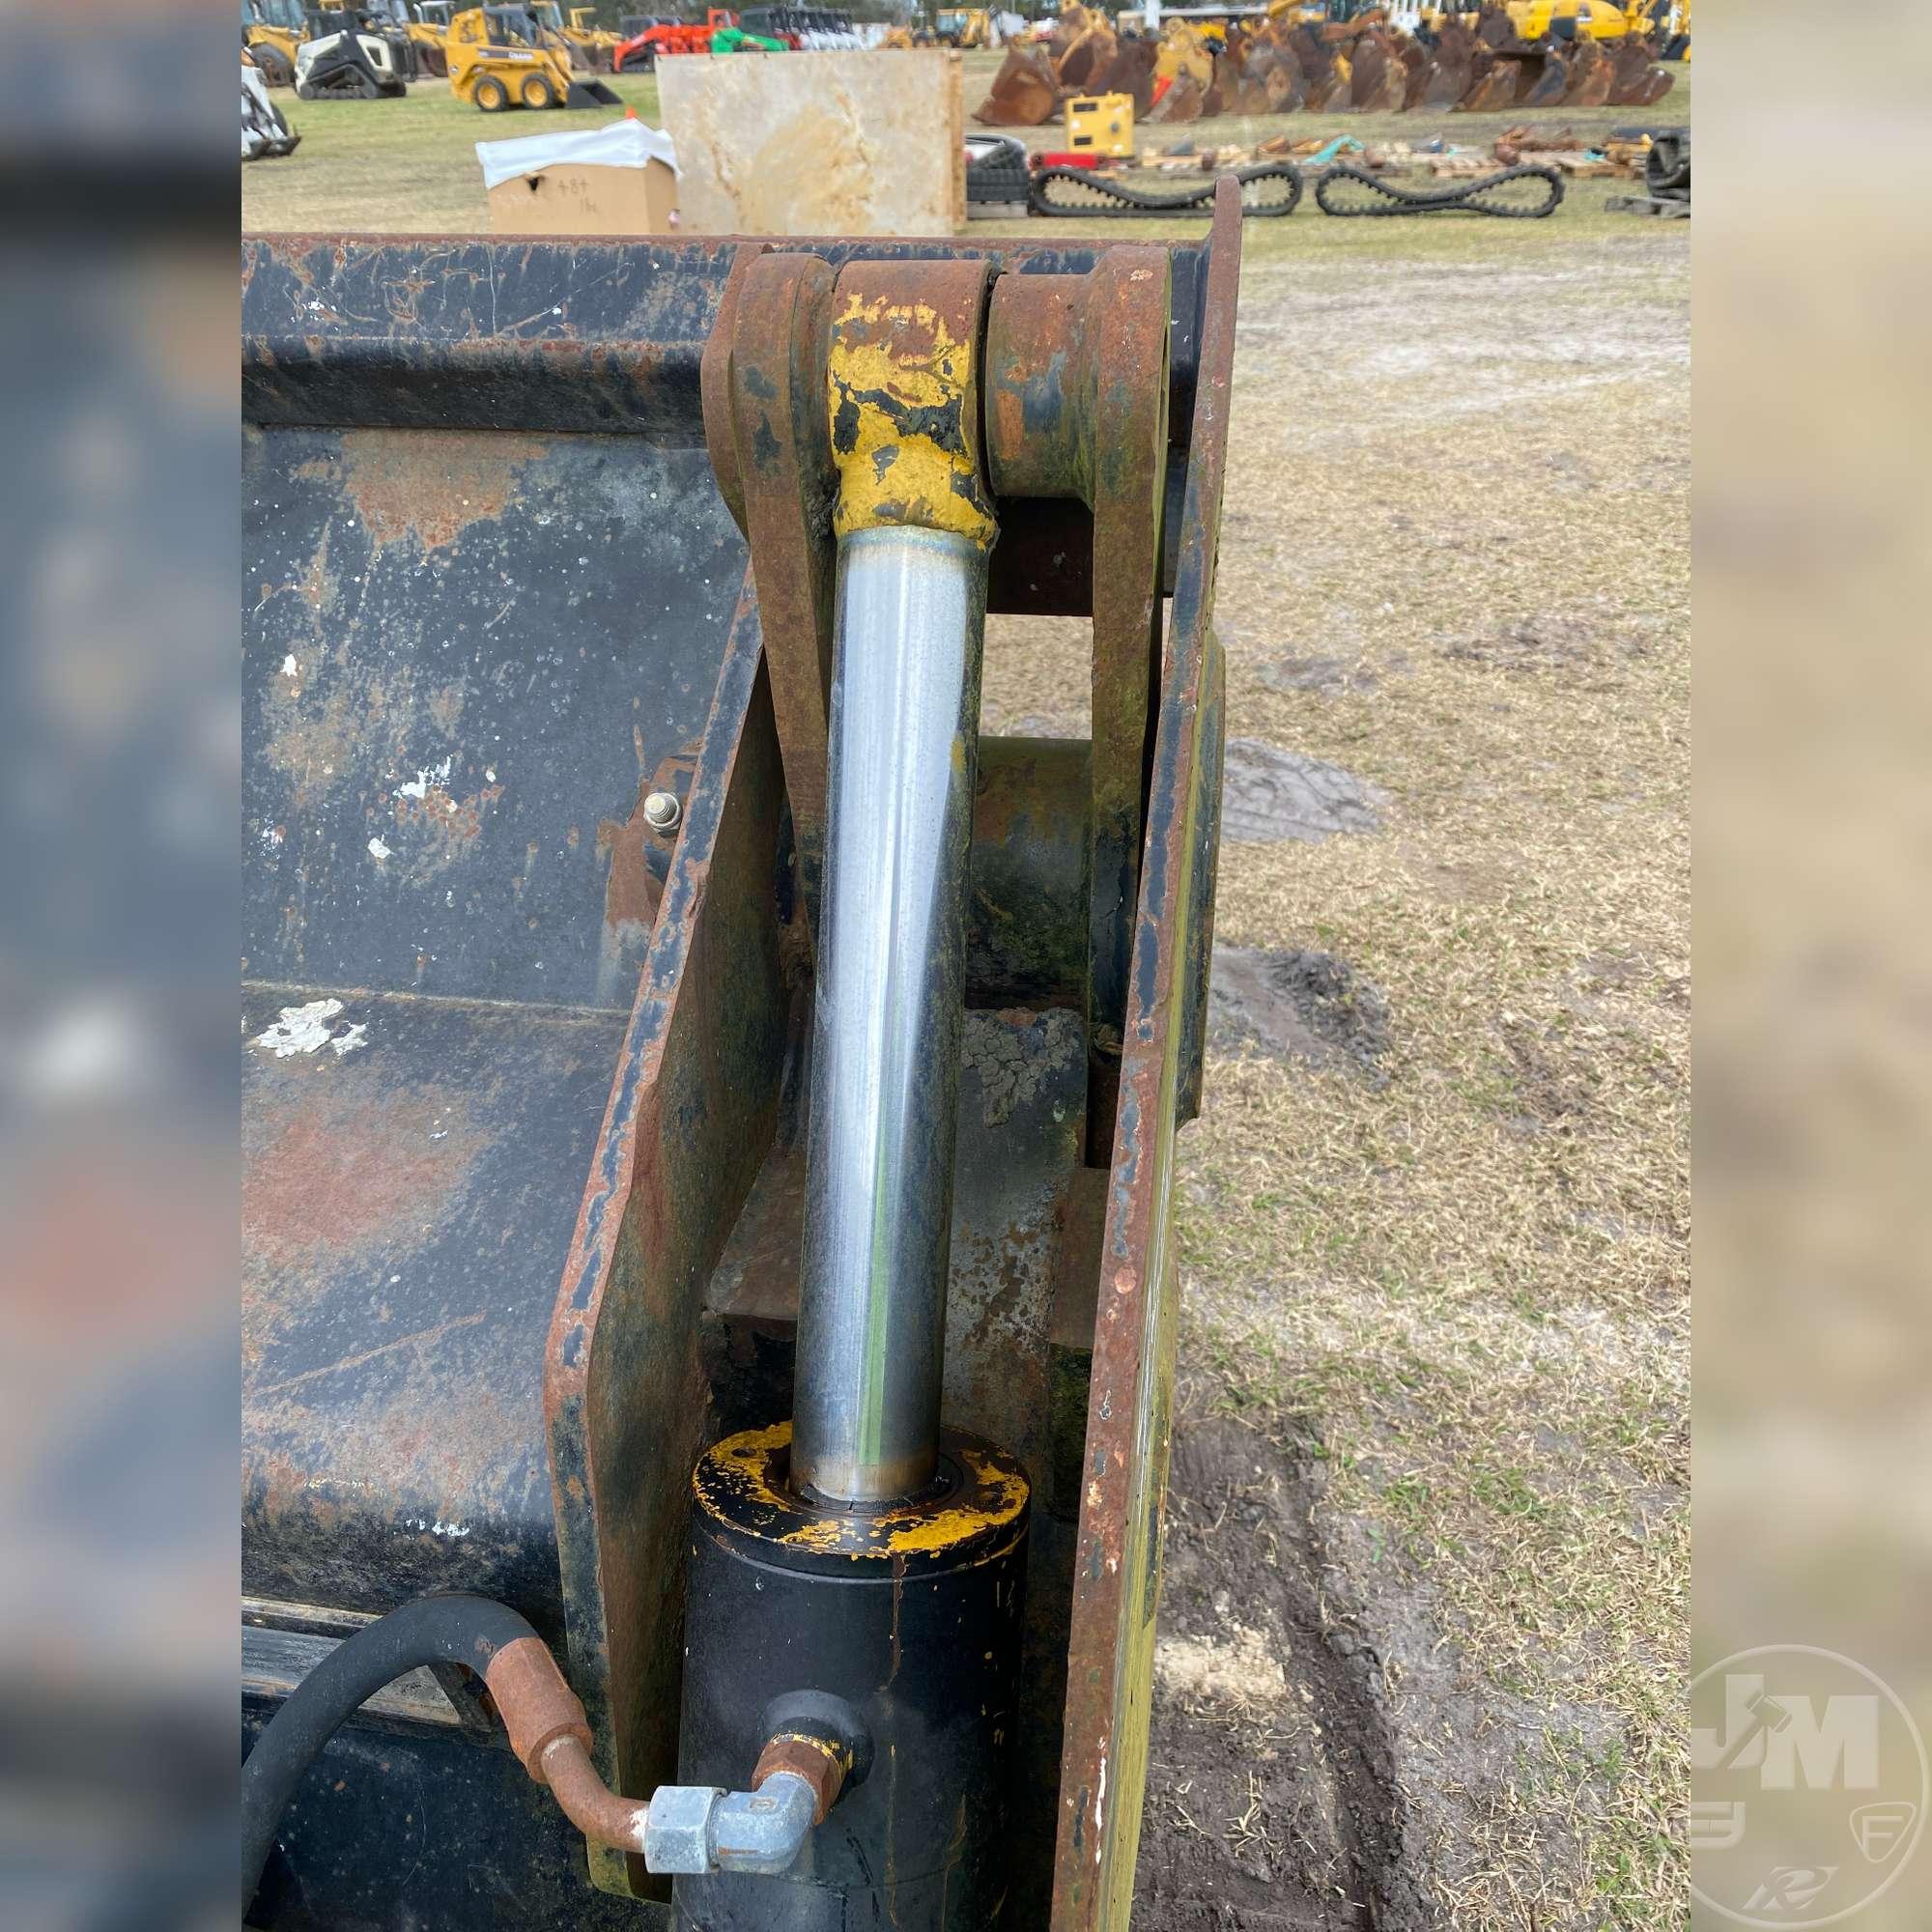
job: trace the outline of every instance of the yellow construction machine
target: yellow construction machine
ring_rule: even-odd
[[[990,10],[981,9],[947,9],[939,12],[935,17],[935,28],[940,43],[965,50],[987,48],[995,45]]]
[[[425,53],[429,40],[433,40],[441,64],[429,66],[428,71],[445,75],[448,70],[447,50],[453,8],[452,0],[407,0],[413,37]]]
[[[602,71],[612,71],[615,48],[622,43],[622,36],[597,25],[595,7],[576,7],[569,10],[568,24],[563,30],[567,38],[590,51],[593,68]]]
[[[615,37],[602,37],[587,23],[595,19],[594,8],[573,9],[567,22],[558,0],[525,0],[536,24],[539,43],[559,52],[574,71],[611,71],[611,54],[617,43]]]
[[[1552,35],[1560,39],[1620,40],[1630,35],[1658,32],[1669,8],[1654,0],[1504,0],[1504,7],[1520,39],[1533,43]]]
[[[294,85],[297,52],[307,35],[307,22],[301,0],[242,0],[241,18],[242,47],[249,53],[266,85],[274,88]]]
[[[621,104],[617,96],[602,81],[573,79],[568,59],[524,6],[497,5],[467,9],[453,16],[447,43],[448,71],[453,94],[487,113],[519,107],[534,109]]]

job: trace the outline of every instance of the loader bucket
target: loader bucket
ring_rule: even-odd
[[[1010,47],[986,98],[972,117],[982,125],[1027,127],[1043,125],[1052,118],[1062,94],[1057,77],[1044,53],[1035,47],[1017,45]]]
[[[828,748],[816,625],[840,561],[818,488],[835,362],[804,327],[857,285],[844,329],[942,298],[973,341],[978,477],[997,533],[976,593],[992,613],[1092,621],[1094,726],[1089,739],[980,736],[956,895],[963,960],[944,1322],[945,1417],[1018,1463],[1027,1577],[947,1638],[944,1667],[976,1672],[997,1639],[1020,1670],[1003,1775],[889,1810],[881,1774],[822,1838],[806,1911],[814,1923],[989,1924],[926,1911],[951,1868],[882,1861],[901,1830],[961,1836],[1008,1894],[1007,1932],[1098,1926],[1095,1901],[1130,1896],[1147,1759],[1177,1313],[1176,1133],[1200,1112],[1221,787],[1224,667],[1210,621],[1234,356],[1241,200],[1222,180],[1210,235],[1197,242],[244,237],[242,267],[243,858],[242,1590],[244,1743],[339,1639],[406,1599],[457,1588],[523,1614],[566,1671],[614,1789],[714,1783],[684,1645],[724,1626],[685,1612],[698,1458],[721,1439],[791,1429],[813,1094],[800,1071],[823,978]],[[626,1853],[585,1843],[456,1674],[438,1671],[345,1726],[303,1775],[246,1922],[265,1931],[497,1923],[628,1932],[669,1924],[668,1889]],[[914,1547],[902,1667],[897,1580],[843,1588],[888,1606],[891,1642],[800,1656],[798,1669],[877,1672],[867,1723],[910,1721],[930,1561]],[[914,529],[902,553],[960,560],[970,542]],[[735,1739],[725,1777],[750,1777],[758,1742]]]
[[[584,108],[602,105],[609,106],[622,105],[621,99],[607,83],[597,79],[582,80],[573,79],[568,88],[565,102],[567,108]]]

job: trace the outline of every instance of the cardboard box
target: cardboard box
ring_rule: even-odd
[[[488,190],[493,229],[499,233],[549,236],[623,236],[668,233],[677,227],[677,176],[665,162],[653,157],[641,168],[576,163],[557,163],[532,174],[516,176]]]
[[[621,237],[668,233],[678,227],[678,169],[671,140],[633,117],[601,128],[475,144],[496,232],[520,235]]]

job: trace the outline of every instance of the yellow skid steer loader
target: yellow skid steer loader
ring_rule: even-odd
[[[487,113],[512,108],[585,107],[620,104],[618,97],[601,80],[573,78],[566,56],[544,39],[528,10],[507,5],[467,9],[453,17],[446,47],[452,93]]]

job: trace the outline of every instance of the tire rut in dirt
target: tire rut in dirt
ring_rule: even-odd
[[[1403,1865],[1404,1809],[1396,1780],[1379,1658],[1360,1636],[1314,1520],[1321,1467],[1230,1419],[1198,1420],[1177,1436],[1171,1472],[1149,1781],[1137,1876],[1135,1932],[1422,1932],[1438,1924]]]

